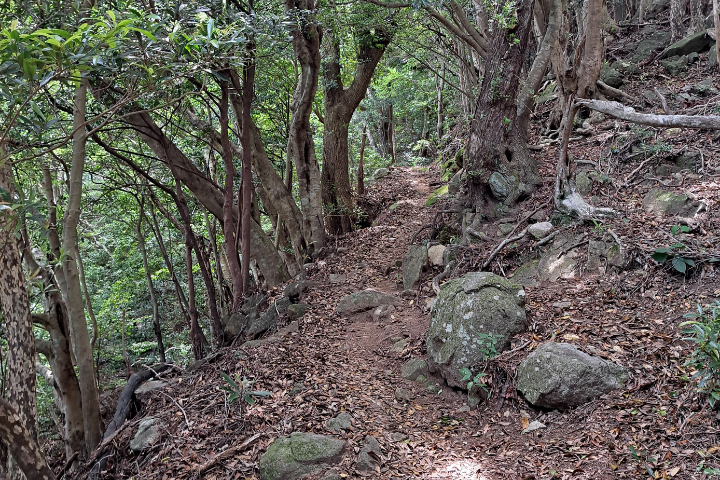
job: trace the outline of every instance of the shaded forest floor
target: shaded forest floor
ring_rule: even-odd
[[[683,362],[692,349],[678,328],[685,314],[720,297],[720,270],[711,263],[700,264],[686,277],[650,259],[653,250],[675,242],[667,234],[686,219],[650,215],[643,206],[643,198],[652,187],[690,195],[708,206],[691,220],[691,232],[681,236],[686,245],[716,251],[720,242],[720,218],[715,211],[720,197],[720,156],[715,133],[629,128],[608,118],[593,125],[592,135],[570,144],[570,152],[591,179],[587,197],[596,205],[614,207],[621,214],[600,224],[566,224],[577,244],[557,255],[571,257],[577,266],[553,282],[545,281],[526,287],[529,330],[512,341],[518,348],[493,364],[490,399],[473,412],[466,407],[466,395],[441,385],[441,393],[430,393],[420,384],[402,379],[399,369],[408,359],[424,355],[429,316],[427,301],[435,296],[429,282],[440,271],[427,272],[416,296],[404,297],[398,261],[402,259],[411,238],[447,206],[443,201],[426,208],[425,199],[441,184],[436,168],[394,168],[389,176],[370,186],[368,195],[381,212],[372,226],[332,240],[330,254],[306,269],[312,285],[300,300],[311,308],[289,331],[288,335],[255,348],[226,348],[196,371],[166,374],[164,388],[141,394],[142,410],[115,439],[110,474],[113,478],[162,479],[255,479],[259,457],[273,440],[294,431],[330,434],[324,423],[343,410],[354,418],[350,431],[334,434],[350,444],[338,469],[343,478],[356,478],[355,456],[365,435],[375,435],[383,450],[377,478],[424,479],[511,479],[710,478],[702,469],[720,467],[720,417],[695,390]],[[571,343],[587,353],[617,362],[632,371],[627,387],[568,412],[542,411],[529,405],[515,393],[513,375],[519,362],[542,342],[552,339]],[[334,311],[340,297],[370,287],[398,297],[402,303],[391,317],[374,321],[369,312],[345,318]],[[671,79],[653,63],[629,80],[625,91],[639,99],[650,85],[665,85],[674,94],[713,75],[703,55],[682,78]],[[537,193],[505,217],[518,221],[550,200],[555,167],[556,149],[550,144],[534,152],[545,183]],[[587,269],[588,241],[606,239],[610,229],[621,239],[629,265],[621,270],[606,264]],[[254,389],[273,392],[253,405],[228,403],[221,372],[255,379]],[[495,219],[483,231],[492,240],[471,245],[460,258],[455,277],[476,270],[500,240]],[[527,239],[505,250],[489,267],[496,273],[508,275],[540,252],[536,243]],[[162,438],[150,451],[138,456],[129,453],[129,444],[141,419],[149,414],[160,419]],[[702,98],[678,99],[675,108],[704,112],[720,100],[720,94]],[[259,434],[255,443],[200,474],[200,467],[227,449]],[[674,169],[674,158],[693,151],[701,151],[700,164]],[[521,435],[526,421],[540,420],[547,428]],[[398,387],[411,391],[411,402],[398,402],[394,394]],[[411,340],[399,352],[392,347],[401,337]],[[659,105],[645,104],[646,112],[658,112]],[[549,108],[539,107],[538,118],[548,116]],[[664,146],[635,155],[648,145]],[[626,38],[612,51],[621,51]]]
[[[296,431],[330,434],[324,423],[342,410],[354,417],[352,429],[339,435],[352,446],[339,468],[344,477],[357,477],[353,462],[362,439],[369,434],[377,437],[384,451],[378,478],[468,479],[543,478],[639,478],[650,468],[660,478],[704,478],[695,471],[700,462],[717,466],[719,419],[681,378],[688,373],[681,366],[689,350],[676,326],[695,304],[720,295],[720,285],[715,270],[685,279],[661,267],[639,268],[602,275],[583,274],[527,289],[530,330],[512,343],[528,345],[501,359],[493,396],[476,411],[467,411],[465,394],[444,387],[439,394],[428,393],[422,385],[400,378],[399,369],[408,358],[422,355],[429,316],[425,301],[432,296],[430,271],[419,296],[403,297],[396,259],[400,261],[411,237],[443,206],[425,207],[425,201],[437,182],[438,171],[399,167],[371,189],[371,195],[383,202],[384,210],[373,226],[334,240],[333,250],[342,249],[311,266],[307,273],[313,285],[301,300],[312,307],[298,323],[298,329],[281,340],[255,348],[227,348],[199,370],[179,376],[169,375],[162,393],[141,394],[144,415],[160,417],[163,439],[149,452],[138,457],[127,453],[140,418],[132,420],[117,439],[114,478],[176,479],[187,478],[256,478],[258,458],[275,438]],[[569,412],[543,411],[533,408],[515,394],[511,374],[530,349],[551,338],[573,343],[586,352],[616,361],[632,370],[633,376],[626,388]],[[343,318],[333,311],[342,295],[372,287],[403,299],[393,317],[374,322],[369,313]],[[251,407],[241,403],[228,404],[221,372],[244,375],[257,381],[252,387],[274,393]],[[200,475],[198,468],[216,455],[258,433],[262,434],[256,444]],[[633,221],[612,223],[622,238],[647,241],[648,225]],[[474,246],[465,257],[483,259],[495,245],[489,242]],[[523,417],[547,424],[547,428],[522,436]],[[412,391],[410,403],[398,402],[393,394],[398,386]],[[393,342],[402,337],[412,339],[400,353],[392,351]],[[539,193],[537,201],[526,201],[526,212],[545,201]],[[511,269],[516,252],[497,265]],[[342,283],[331,283],[329,274],[346,275]],[[592,226],[577,226],[590,235],[598,233]],[[633,197],[625,197],[628,213]]]

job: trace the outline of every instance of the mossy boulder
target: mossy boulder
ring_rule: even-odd
[[[442,287],[432,310],[429,330],[427,336],[428,367],[431,372],[439,373],[451,387],[467,388],[459,372],[460,368],[472,367],[484,359],[484,354],[481,350],[482,340],[478,334],[491,334],[498,340],[494,348],[499,353],[509,348],[513,336],[524,331],[527,326],[525,308],[525,293],[520,286],[505,278],[487,272],[471,273],[446,283]]]
[[[670,40],[670,33],[668,32],[660,31],[646,37],[636,45],[632,57],[628,60],[632,63],[637,63],[648,58],[657,51],[666,47]]]
[[[373,309],[381,305],[398,305],[401,303],[398,298],[375,290],[366,290],[354,293],[341,298],[336,309],[337,313],[342,314],[353,314],[362,312]]]
[[[600,76],[600,80],[611,87],[618,88],[623,85],[624,81],[621,73],[617,70],[613,68],[608,65],[604,65],[601,71]]]
[[[542,407],[564,409],[581,405],[611,391],[621,388],[627,380],[629,375],[626,369],[614,363],[592,356],[580,351],[573,345],[565,343],[546,342],[528,356],[518,367],[517,387],[531,404]]]
[[[702,52],[709,49],[711,45],[714,45],[714,40],[709,36],[705,30],[702,31],[684,38],[668,47],[664,54],[665,58],[676,56],[680,56]]]
[[[660,216],[671,215],[688,216],[694,214],[697,208],[697,204],[687,195],[683,194],[678,194],[660,189],[654,188],[649,191],[645,196],[643,200],[643,206],[647,212]]]
[[[333,437],[308,433],[294,432],[289,436],[281,437],[274,441],[260,459],[259,464],[259,479],[264,480],[296,480],[306,475],[323,471],[340,462],[346,446],[346,442]]]

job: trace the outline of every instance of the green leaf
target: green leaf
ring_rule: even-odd
[[[677,257],[672,259],[672,265],[675,269],[676,270],[681,273],[686,273],[687,265],[684,258],[680,257]]]
[[[667,260],[668,256],[669,255],[665,252],[659,251],[662,249],[657,249],[652,255],[651,257],[656,261],[659,263],[662,263]]]

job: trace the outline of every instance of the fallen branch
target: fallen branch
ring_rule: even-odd
[[[655,87],[653,90],[659,99],[660,100],[663,111],[666,115],[671,115],[674,113],[673,112],[669,107],[665,98],[659,90]]]
[[[677,115],[662,115],[637,113],[634,109],[617,102],[595,100],[577,99],[576,104],[581,106],[585,106],[591,109],[619,119],[639,124],[664,128],[676,127],[700,129],[720,130],[720,116],[699,116]]]
[[[515,236],[507,238],[497,246],[482,265],[482,269],[486,269],[496,255],[507,245],[512,242],[522,239],[527,233],[527,227],[520,232],[520,233]]]
[[[612,87],[599,80],[596,83],[601,93],[607,97],[618,99],[624,99],[628,101],[633,103],[637,103],[637,99],[636,99],[625,92],[621,90]]]
[[[243,451],[254,444],[259,439],[266,433],[264,432],[260,432],[247,439],[241,444],[235,447],[229,448],[222,452],[212,459],[198,467],[195,471],[199,474],[202,474],[210,469],[220,462],[234,455]]]
[[[655,154],[640,163],[640,165],[635,169],[626,177],[625,182],[626,185],[630,185],[629,184],[631,180],[637,172],[641,170],[644,166],[646,164],[658,156]]]

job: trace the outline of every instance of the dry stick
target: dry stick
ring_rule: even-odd
[[[628,185],[635,174],[643,168],[645,164],[657,157],[657,154],[655,154],[650,157],[642,162],[641,162],[639,166],[635,169],[627,176],[625,180],[625,184]]]
[[[174,398],[167,394],[159,390],[157,392],[165,396],[171,400],[181,411],[184,417],[185,421],[187,427],[190,428],[189,422],[185,411]]]
[[[245,450],[263,436],[266,432],[260,432],[247,439],[239,446],[229,448],[224,451],[198,468],[197,473],[201,474],[214,467],[217,463]]]
[[[79,455],[79,452],[75,451],[73,454],[67,461],[63,468],[62,469],[57,475],[57,480],[61,480],[62,478],[72,465]]]
[[[570,251],[589,242],[589,239],[586,238],[582,240],[566,248],[565,248],[556,255],[557,260],[558,259]]]
[[[513,237],[510,237],[506,239],[497,246],[483,264],[482,269],[487,268],[490,263],[499,252],[503,248],[508,244],[514,241],[522,239],[527,233],[527,228],[525,228],[517,235]]]
[[[637,99],[624,92],[623,91],[610,86],[599,80],[595,83],[599,88],[601,93],[603,93],[606,97],[610,97],[616,99],[624,99],[628,101],[633,103],[637,103]]]
[[[672,115],[674,113],[673,112],[669,107],[665,98],[655,86],[653,90],[658,97],[661,103],[662,108],[664,113],[668,115]]]

